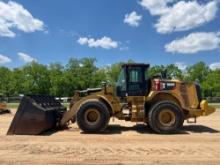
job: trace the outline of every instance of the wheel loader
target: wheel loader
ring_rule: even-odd
[[[4,103],[0,103],[0,115],[3,114],[11,113],[9,109],[7,109],[7,105]]]
[[[76,122],[81,130],[86,133],[102,133],[108,125],[110,118],[114,117],[120,120],[124,120],[132,122],[141,122],[148,125],[154,132],[161,134],[167,134],[174,133],[183,126],[184,120],[195,119],[200,116],[206,116],[212,114],[216,109],[210,106],[209,106],[207,101],[202,99],[201,90],[199,85],[195,83],[169,79],[163,74],[160,76],[149,77],[148,72],[149,64],[124,64],[121,68],[121,72],[115,87],[110,86],[103,82],[102,88],[89,89],[76,92],[72,99],[68,110],[58,101],[53,96],[45,96],[39,95],[31,96],[31,95],[23,97],[14,118],[8,131],[8,135],[18,134],[19,135],[37,135],[53,128],[66,126],[70,122]]]

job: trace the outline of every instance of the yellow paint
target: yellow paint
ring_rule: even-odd
[[[204,116],[210,115],[211,113],[215,112],[215,108],[209,106],[206,100],[201,101],[200,103],[197,96],[196,89],[195,85],[193,83],[178,81],[180,80],[167,80],[170,82],[175,82],[176,84],[175,89],[171,90],[155,91],[152,84],[152,88],[147,96],[130,96],[126,97],[127,102],[131,107],[131,115],[132,113],[131,121],[137,122],[138,121],[142,121],[144,122],[148,120],[145,114],[144,107],[145,103],[151,104],[155,103],[159,101],[171,101],[175,102],[186,115],[185,118]],[[109,105],[106,107],[110,107],[113,116],[117,117],[119,119],[124,120],[125,118],[122,112],[122,107],[121,107],[119,98],[115,95],[113,87],[108,87],[98,92],[92,93],[84,97],[80,98],[78,94],[73,97],[74,103],[70,109],[70,110],[65,113],[62,119],[60,125],[64,125],[74,117],[76,116],[77,112],[83,104],[92,101],[100,101]]]

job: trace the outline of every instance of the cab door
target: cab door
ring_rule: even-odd
[[[145,69],[144,67],[136,66],[129,66],[131,67],[127,67],[127,95],[130,96],[142,96],[146,95],[146,89],[147,85],[145,79]]]

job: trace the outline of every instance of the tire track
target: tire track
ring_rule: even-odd
[[[3,151],[11,152],[9,153],[17,152],[25,154],[42,155],[42,154],[53,155],[79,156],[90,156],[115,155],[122,156],[126,155],[139,156],[139,155],[150,156],[158,155],[163,156],[187,156],[191,157],[198,156],[215,157],[220,154],[220,148],[216,149],[209,147],[205,147],[197,146],[193,148],[189,148],[182,146],[177,146],[173,147],[169,146],[165,147],[153,146],[140,147],[130,146],[121,146],[117,147],[113,146],[112,147],[98,146],[91,146],[85,147],[87,146],[73,145],[66,145],[58,146],[55,144],[30,144],[26,143],[18,144],[12,144],[10,143],[2,145],[0,142],[0,151],[5,152]]]

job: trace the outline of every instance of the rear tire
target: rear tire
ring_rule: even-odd
[[[110,119],[110,115],[108,109],[104,103],[97,101],[90,101],[92,102],[88,102],[82,105],[77,113],[76,120],[77,118],[77,123],[79,127],[83,132],[88,133],[96,133],[104,131],[108,124]]]
[[[156,132],[160,134],[168,134],[173,133],[182,126],[183,120],[184,122],[183,114],[179,106],[175,103],[171,101],[161,101],[163,102],[156,103],[150,110],[148,116],[150,127]]]

